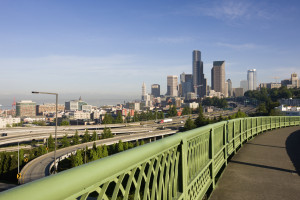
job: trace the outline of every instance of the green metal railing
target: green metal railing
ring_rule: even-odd
[[[181,200],[198,199],[202,199],[207,191],[214,188],[217,175],[223,167],[227,165],[227,159],[231,155],[247,141],[256,135],[264,131],[289,126],[300,125],[300,117],[256,117],[254,118],[247,118],[230,120],[209,125],[189,131],[176,134],[167,138],[151,143],[102,159],[26,184],[4,192],[0,193],[0,199],[10,200],[27,199],[52,199],[86,199],[90,196],[100,200],[113,199],[176,199]]]

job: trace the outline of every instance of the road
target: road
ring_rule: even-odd
[[[51,152],[47,154],[46,154],[35,159],[28,163],[21,171],[22,176],[20,180],[18,181],[22,184],[27,183],[41,178],[49,175],[49,169],[54,160],[54,154],[55,153]],[[122,135],[107,139],[97,141],[95,145],[110,145],[116,143],[120,140],[124,142],[131,141],[135,141],[141,139],[150,138],[160,136],[173,134],[177,132],[177,130],[172,130],[168,129],[166,130],[158,130],[154,131],[128,135]],[[92,148],[94,142],[89,142],[91,143],[86,143],[58,150],[57,153],[57,158],[58,158],[72,152],[75,152],[76,150],[85,148],[87,146],[90,148]]]

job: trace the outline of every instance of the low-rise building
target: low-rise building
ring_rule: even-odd
[[[21,121],[21,119],[19,118],[14,118],[10,116],[9,117],[5,117],[4,119],[4,117],[0,117],[0,128],[4,128],[8,126],[8,125],[11,126],[14,124],[20,123]]]
[[[41,105],[37,105],[36,107],[36,111],[37,115],[44,115],[48,113],[52,113],[56,112],[56,104],[45,104]],[[63,112],[65,110],[65,106],[60,104],[58,104],[57,108],[58,112]]]
[[[288,106],[282,105],[276,108],[283,113],[285,114],[283,115],[290,116],[300,116],[300,107],[294,106]]]

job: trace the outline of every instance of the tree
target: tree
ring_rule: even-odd
[[[168,112],[169,117],[177,116],[177,112],[176,105],[170,105],[170,108]]]
[[[72,159],[71,157],[71,166],[74,167],[84,164],[83,163],[82,151],[81,150],[77,150],[75,156],[74,155]]]
[[[192,129],[196,128],[196,126],[194,122],[191,118],[188,118],[185,123],[184,127],[184,131],[192,130]]]
[[[62,148],[66,148],[66,147],[70,146],[70,142],[68,138],[68,136],[69,135],[65,134],[62,139],[61,141],[62,147]]]
[[[122,112],[118,112],[117,117],[115,121],[115,123],[123,123],[123,119]]]
[[[187,115],[191,114],[191,109],[187,106],[185,106],[182,111],[182,115]]]
[[[126,122],[130,122],[131,121],[131,117],[130,113],[128,113],[126,118]]]
[[[97,160],[98,159],[97,150],[96,150],[92,148],[92,149],[89,150],[89,160],[92,161]]]
[[[136,110],[134,113],[133,120],[134,122],[138,122],[139,120],[139,116]]]
[[[128,142],[125,142],[124,145],[124,150],[128,150],[129,147]]]
[[[129,142],[128,145],[128,149],[134,148],[134,144],[131,142]]]
[[[98,140],[98,136],[95,130],[94,129],[93,134],[91,140],[94,141]]]
[[[35,156],[38,157],[42,155],[47,153],[46,147],[44,145],[40,145],[35,153]]]
[[[103,145],[103,151],[102,155],[103,157],[107,157],[108,155],[108,150],[106,145]]]
[[[113,123],[113,119],[111,115],[106,113],[102,122],[104,124],[112,124]]]
[[[195,122],[194,122],[197,127],[199,127],[207,125],[209,122],[209,121],[205,119],[203,113],[203,109],[200,103],[198,109],[197,107],[198,112],[198,116],[195,120]]]
[[[124,145],[122,141],[120,139],[117,146],[118,146],[118,147],[117,151],[120,152],[124,151]]]
[[[86,128],[85,134],[84,134],[82,139],[82,143],[85,143],[90,141],[90,136],[88,131]]]
[[[69,121],[65,120],[63,120],[60,125],[63,126],[69,126],[69,124],[70,126]]]
[[[72,144],[75,145],[76,145],[80,143],[79,139],[78,130],[76,130],[75,135],[73,137]]]
[[[103,156],[103,148],[100,144],[97,148],[97,152],[98,158],[102,158]]]
[[[9,172],[10,165],[11,161],[11,157],[9,153],[5,153],[5,156],[3,157],[5,157],[3,162],[2,173],[4,174]]]
[[[50,151],[54,150],[55,146],[55,142],[52,136],[52,135],[51,133],[48,139],[48,147]]]
[[[141,141],[140,145],[144,145],[145,144],[144,140],[141,140]]]
[[[111,130],[112,129],[108,128],[105,127],[102,134],[102,139],[104,139],[113,137],[112,132],[111,134]]]
[[[266,104],[264,103],[260,103],[256,111],[256,114],[262,116],[267,115],[268,114],[268,110],[266,108]]]

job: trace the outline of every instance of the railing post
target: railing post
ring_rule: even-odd
[[[184,199],[187,199],[188,195],[187,192],[188,178],[188,167],[187,163],[188,153],[187,154],[188,150],[187,142],[186,138],[183,138],[181,144],[181,164],[182,184],[182,192],[184,195]]]
[[[211,148],[210,151],[210,158],[212,162],[211,163],[211,169],[212,181],[212,185],[214,189],[215,187],[215,181],[214,166],[215,165],[214,162],[215,162],[214,159],[214,129],[212,126],[210,133],[211,134],[210,147]]]
[[[224,151],[225,149],[224,155],[225,153],[225,166],[227,166],[228,150],[228,142],[229,144],[228,139],[228,120],[227,123],[224,124],[223,131],[223,146],[225,146],[225,147]]]
[[[236,130],[235,125],[235,120],[233,123],[233,142],[234,154],[236,154],[236,147],[237,149],[235,137],[236,136],[235,133],[236,132],[235,128]],[[241,127],[240,126],[240,128],[241,128]]]

